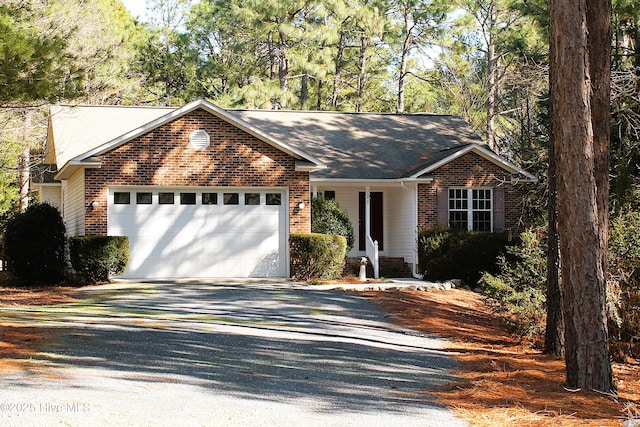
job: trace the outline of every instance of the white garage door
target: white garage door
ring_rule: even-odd
[[[123,188],[112,188],[109,192],[108,217],[108,235],[128,235],[130,244],[130,258],[127,270],[122,277],[129,278],[282,277],[287,276],[287,245],[288,203],[286,190],[240,189],[164,189],[139,187],[131,189]]]

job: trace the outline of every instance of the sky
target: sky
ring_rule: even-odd
[[[139,18],[143,21],[146,14],[146,0],[121,0],[122,2],[134,17]]]

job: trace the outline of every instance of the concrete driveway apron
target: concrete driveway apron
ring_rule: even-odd
[[[83,299],[76,303],[42,307],[2,307],[0,323],[46,328],[49,337],[23,370],[0,373],[0,424],[10,426],[34,425],[265,426],[464,426],[449,411],[433,402],[430,391],[447,380],[455,364],[441,349],[443,342],[391,324],[373,303],[354,293],[320,290],[292,283],[268,281],[186,281],[145,283],[123,282],[81,290]]]

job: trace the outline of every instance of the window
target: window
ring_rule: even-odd
[[[335,200],[335,191],[331,190],[332,191],[325,190],[324,193],[324,199],[327,200]]]
[[[196,203],[196,193],[180,193],[180,204],[183,205],[195,205]]]
[[[152,204],[152,193],[150,192],[137,192],[136,195],[136,204]]]
[[[449,227],[459,229],[468,229],[468,189],[449,189]]]
[[[492,199],[491,190],[487,189],[472,189],[472,206],[473,210],[472,212],[473,218],[472,229],[475,231],[492,231]]]
[[[114,204],[130,204],[131,197],[129,192],[114,192]]]
[[[224,193],[223,196],[223,204],[226,205],[238,205],[239,203],[239,194],[237,193]]]
[[[260,205],[260,194],[258,193],[245,193],[245,205]]]
[[[492,231],[492,189],[473,189],[449,188],[449,204],[448,217],[449,227],[453,228],[464,229],[471,231]]]
[[[160,194],[159,192],[159,198],[158,200],[159,204],[164,205],[170,205],[174,204],[174,197],[175,197],[174,193],[165,192],[161,192]]]
[[[274,206],[277,205],[281,205],[282,201],[282,195],[279,193],[267,193],[266,196],[266,205]]]
[[[218,194],[216,193],[202,193],[202,204],[205,205],[217,205],[218,201]]]

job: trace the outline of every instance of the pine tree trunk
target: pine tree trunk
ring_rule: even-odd
[[[486,104],[487,116],[486,128],[487,134],[487,141],[489,148],[495,152],[499,150],[496,134],[496,119],[499,110],[498,106],[499,98],[498,65],[498,57],[496,51],[496,40],[494,34],[494,26],[498,22],[497,7],[495,3],[491,2],[487,11],[488,28],[483,29],[484,34],[484,38],[487,44],[486,58],[487,62],[487,106]]]
[[[565,346],[567,387],[610,391],[614,389],[612,372],[609,355],[605,305],[605,274],[602,261],[604,255],[598,202],[594,135],[591,106],[592,97],[586,9],[588,1],[578,0],[568,2],[561,0],[550,0],[550,74],[552,125],[551,141],[557,168],[558,228],[562,266],[562,295],[565,326]],[[593,43],[611,43],[595,37],[589,41]]]
[[[611,68],[611,40],[612,36],[611,19],[611,0],[592,0],[587,3],[587,16],[589,52],[589,61],[592,89],[591,99],[592,121],[594,133],[595,176],[597,189],[598,216],[600,225],[600,240],[602,245],[601,260],[606,279],[607,271],[608,229],[609,219],[609,174],[610,166],[609,162],[611,118],[611,92],[610,88]]]
[[[561,268],[559,246],[557,227],[557,191],[555,159],[552,146],[550,143],[549,152],[549,160],[548,183],[549,190],[548,213],[548,240],[547,263],[546,294],[546,322],[544,352],[559,357],[564,357],[564,321],[562,315],[562,298],[560,285],[561,277]]]
[[[267,41],[268,45],[269,59],[269,75],[271,80],[275,80],[277,75],[276,55],[275,51],[276,49],[274,45],[272,32],[269,32]]]
[[[308,85],[309,81],[309,76],[306,72],[302,76],[301,80],[300,99],[300,106],[301,110],[306,110],[309,96],[309,89]]]
[[[497,115],[498,89],[496,74],[497,60],[495,50],[495,46],[490,39],[487,48],[487,130],[487,142],[490,149],[496,152],[498,148],[497,145],[495,131],[495,118]]]
[[[367,51],[368,45],[368,41],[367,36],[363,34],[360,39],[359,66],[359,70],[357,82],[357,91],[356,108],[356,112],[362,112],[362,108],[364,103],[364,91],[366,84],[367,79],[366,72]]]
[[[19,211],[23,212],[27,209],[29,200],[30,166],[30,138],[32,122],[32,111],[26,108],[25,112],[23,134],[23,149],[19,157]]]
[[[411,34],[407,34],[403,43],[399,72],[398,87],[398,91],[396,111],[398,113],[404,113],[405,107],[405,90],[408,62],[409,51],[411,46],[412,40]]]
[[[341,31],[335,63],[335,71],[333,81],[333,90],[332,94],[331,105],[333,110],[337,110],[338,104],[338,100],[339,90],[341,82],[342,60],[344,52],[346,45],[345,36],[345,32]]]

